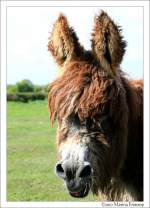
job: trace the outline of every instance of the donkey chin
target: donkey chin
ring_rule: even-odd
[[[74,186],[77,186],[75,190],[75,188],[72,189],[70,186],[70,182],[68,183],[67,181],[67,187],[69,192],[71,196],[75,197],[82,198],[87,196],[90,190],[91,186],[91,178],[84,179],[80,178],[78,179],[74,182],[73,183],[77,184]]]

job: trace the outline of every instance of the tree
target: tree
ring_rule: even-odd
[[[17,83],[17,86],[18,92],[33,92],[34,91],[34,87],[33,83],[29,80],[25,80],[27,79],[23,80]]]

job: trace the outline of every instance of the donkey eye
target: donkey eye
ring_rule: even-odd
[[[105,115],[107,116],[103,116],[101,119],[100,124],[101,131],[106,137],[109,141],[112,141],[114,133],[114,128],[113,124],[112,119],[109,115]]]
[[[92,121],[89,117],[85,122],[85,127],[86,125],[87,129],[90,129],[92,126]]]
[[[102,131],[106,132],[107,130],[107,132],[111,130],[111,120],[109,116],[110,115],[103,115],[100,119],[100,125],[102,129]]]
[[[77,114],[73,115],[71,115],[68,120],[70,121],[68,122],[72,125],[76,125],[74,126],[80,127],[81,123],[79,118]]]

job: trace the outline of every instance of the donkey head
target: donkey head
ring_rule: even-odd
[[[126,43],[123,40],[120,29],[114,23],[106,13],[102,11],[95,19],[95,23],[92,35],[92,47],[91,51],[87,51],[80,45],[75,32],[69,25],[65,16],[61,14],[55,24],[48,44],[49,50],[59,66],[62,73],[49,87],[49,94],[48,96],[50,117],[52,122],[56,119],[58,120],[57,141],[59,162],[56,165],[56,172],[58,176],[65,180],[68,189],[71,195],[75,197],[84,197],[89,193],[90,187],[96,194],[100,188],[102,192],[107,188],[112,178],[118,174],[123,162],[126,152],[127,121],[128,117],[128,111],[125,93],[121,80],[121,73],[119,66],[124,55]]]

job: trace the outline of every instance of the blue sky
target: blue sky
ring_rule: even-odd
[[[78,36],[81,43],[86,49],[90,49],[91,44],[90,42],[94,19],[94,16],[102,9],[106,11],[116,23],[122,26],[124,39],[128,42],[127,49],[121,67],[129,76],[129,77],[134,79],[143,78],[143,12],[142,7],[71,7],[9,7],[7,10],[7,83],[12,84],[23,79],[30,79],[35,84],[46,84],[54,80],[58,74],[57,66],[51,56],[47,49],[48,38],[52,29],[52,27],[60,12],[62,12],[66,15],[71,26],[73,26]]]

